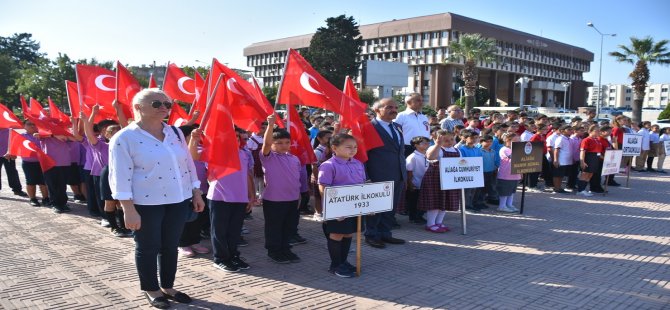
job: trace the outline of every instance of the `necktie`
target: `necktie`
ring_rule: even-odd
[[[400,143],[398,141],[398,136],[396,132],[392,122],[388,124],[392,135],[393,140],[396,144]]]

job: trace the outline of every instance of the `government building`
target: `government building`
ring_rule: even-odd
[[[565,100],[570,108],[587,105],[587,88],[593,84],[583,81],[583,73],[589,71],[594,55],[585,49],[538,36],[451,13],[438,14],[364,25],[358,27],[364,41],[360,58],[362,63],[359,76],[355,79],[357,86],[380,90],[379,94],[385,96],[398,93],[419,92],[434,107],[446,107],[454,102],[454,93],[459,91],[454,77],[459,76],[464,62],[445,62],[449,55],[449,43],[457,41],[463,33],[477,33],[496,40],[497,46],[496,62],[490,63],[479,63],[479,87],[487,89],[490,95],[489,105],[518,106],[522,97],[520,85],[524,85],[523,104],[547,107],[562,107]],[[244,49],[248,67],[253,67],[254,76],[262,78],[265,86],[277,84],[281,79],[288,48],[299,50],[308,48],[313,34],[291,37],[254,43]],[[526,78],[527,83],[517,83]],[[563,82],[571,82],[567,88]]]

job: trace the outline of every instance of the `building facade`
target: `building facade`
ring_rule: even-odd
[[[633,102],[633,89],[630,85],[620,84],[610,84],[606,85],[602,85],[602,107],[623,108],[632,108]],[[648,84],[643,101],[643,108],[654,109],[665,109],[669,102],[670,94],[670,83]],[[597,86],[592,87],[588,87],[588,104],[595,106],[597,103],[599,93]]]
[[[574,108],[585,105],[586,88],[592,84],[583,81],[583,73],[590,70],[593,54],[585,49],[511,29],[451,13],[438,14],[359,26],[364,43],[360,57],[360,61],[371,60],[408,63],[407,91],[418,92],[434,107],[443,107],[453,103],[453,93],[455,89],[454,77],[460,74],[463,62],[449,62],[449,43],[458,40],[463,33],[479,33],[486,37],[495,39],[497,44],[497,57],[494,63],[478,63],[480,87],[488,88],[491,98],[489,102],[498,105],[520,105],[520,88],[514,83],[521,77],[528,77],[532,80],[524,90],[524,104],[533,104],[539,106],[561,106],[567,91],[569,105]],[[254,68],[254,75],[263,79],[265,86],[276,84],[281,78],[288,48],[300,50],[308,48],[313,34],[255,43],[243,49],[247,60],[247,65]],[[560,84],[566,81],[572,82],[568,90]],[[362,84],[361,73],[356,80],[359,86],[366,87]]]

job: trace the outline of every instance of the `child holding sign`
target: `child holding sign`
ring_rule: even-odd
[[[357,152],[357,143],[353,136],[346,134],[337,134],[331,138],[330,142],[332,151],[334,156],[322,163],[319,168],[318,178],[319,190],[322,196],[326,187],[333,186],[364,184],[366,178],[365,169],[362,163],[353,157]],[[351,246],[352,238],[352,234],[357,230],[355,218],[350,217],[345,219],[329,220],[324,223],[324,229],[327,235],[327,246],[331,260],[329,271],[334,274],[340,277],[349,278],[354,277],[355,267],[346,260]]]
[[[666,173],[663,169],[664,162],[667,154],[665,146],[665,141],[670,141],[670,128],[665,128],[661,129],[661,134],[659,138],[658,154],[657,167],[657,172],[662,173]]]
[[[601,155],[602,146],[599,137],[599,127],[596,125],[590,125],[588,132],[588,137],[582,140],[580,147],[580,166],[581,172],[577,186],[578,195],[589,197],[594,195],[590,192],[586,191],[586,187],[593,175],[598,169],[600,162],[599,158]]]
[[[497,183],[497,189],[499,196],[499,204],[498,211],[505,212],[516,212],[519,210],[513,206],[513,199],[516,188],[521,178],[521,174],[511,174],[511,158],[512,152],[511,148],[512,142],[519,142],[519,136],[514,133],[507,133],[503,135],[504,147],[501,148],[499,152],[500,158],[500,166],[498,170]]]

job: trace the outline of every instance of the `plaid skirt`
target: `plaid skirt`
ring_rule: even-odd
[[[461,192],[459,189],[449,190],[441,190],[440,181],[440,174],[439,163],[431,163],[422,180],[417,209],[425,211],[430,210],[437,210],[456,211],[460,209],[460,204]]]

